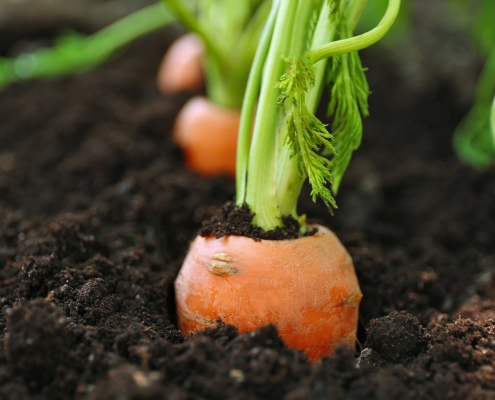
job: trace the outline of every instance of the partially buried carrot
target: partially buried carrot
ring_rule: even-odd
[[[200,90],[204,82],[204,72],[203,68],[204,58],[204,46],[201,39],[195,34],[190,33],[184,35],[179,38],[170,46],[163,59],[159,67],[157,77],[157,85],[160,91],[166,95],[171,95],[183,92],[194,92]]]
[[[177,116],[173,130],[174,141],[183,149],[186,166],[203,176],[209,176],[223,174],[234,176],[236,163],[235,157],[240,116],[240,110],[230,109],[217,105],[207,98],[197,96],[188,101]]]
[[[235,156],[241,106],[251,65],[262,30],[271,6],[272,0],[238,0],[234,1],[216,0],[207,1],[197,0],[186,2],[179,0],[162,0],[168,8],[187,29],[195,33],[183,37],[171,46],[161,65],[157,79],[158,86],[162,92],[168,95],[183,91],[196,91],[204,74],[206,90],[206,98],[195,98],[188,102],[178,116],[173,133],[174,139],[183,150],[187,167],[203,176],[224,175],[235,176]]]
[[[240,332],[245,332],[270,323],[275,324],[281,337],[287,345],[305,351],[310,359],[314,360],[330,353],[336,346],[346,344],[353,346],[355,342],[359,303],[362,297],[350,256],[335,235],[325,227],[319,226],[316,235],[292,240],[267,240],[255,241],[250,238],[238,236],[228,236],[220,239],[197,237],[193,243],[175,284],[179,328],[184,335],[214,326],[218,317],[225,323],[237,326]]]
[[[235,228],[229,235],[217,238],[226,229],[213,229],[212,236],[195,238],[176,281],[177,312],[179,327],[185,335],[215,325],[218,318],[237,327],[243,332],[271,323],[276,324],[281,336],[288,345],[304,351],[312,361],[329,354],[339,345],[346,344],[354,347],[359,303],[362,296],[350,256],[334,234],[318,225],[316,234],[307,236],[306,218],[297,214],[297,203],[304,182],[307,178],[312,188],[313,201],[319,196],[330,209],[337,207],[334,197],[353,152],[360,144],[362,132],[362,117],[368,115],[368,84],[357,51],[378,41],[390,28],[398,13],[401,0],[389,0],[387,11],[381,22],[371,31],[353,38],[352,34],[367,1],[340,2],[295,0],[274,1],[254,59],[243,103],[237,150],[236,185],[236,206],[252,211],[252,232],[268,231],[282,233],[281,237],[297,236],[290,240],[256,240],[235,235]],[[332,132],[314,115],[326,83],[331,95],[329,112],[332,117]],[[326,62],[329,57],[333,57],[331,66]]]

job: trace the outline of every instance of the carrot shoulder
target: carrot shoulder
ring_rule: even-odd
[[[173,131],[173,137],[175,141],[183,150],[187,167],[204,176],[224,174],[235,176],[237,135],[240,117],[240,110],[230,109],[217,105],[205,97],[197,96],[188,101],[178,114]]]
[[[192,92],[200,90],[204,82],[203,60],[204,58],[204,46],[201,40],[197,35],[189,33],[182,36],[178,39],[170,46],[159,67],[157,77],[157,85],[162,94],[171,95],[182,92]]]
[[[197,237],[193,242],[175,284],[179,329],[186,335],[215,325],[219,317],[223,322],[237,326],[240,332],[249,331],[271,323],[276,325],[282,338],[288,346],[305,351],[311,361],[329,354],[338,346],[344,344],[354,346],[358,314],[358,306],[362,296],[350,256],[335,235],[324,226],[317,226],[318,231],[315,235],[292,240],[273,241],[269,240],[255,241],[247,237],[229,236],[218,239],[211,237]]]

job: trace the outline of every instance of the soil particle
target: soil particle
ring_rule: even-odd
[[[78,292],[77,297],[77,302],[81,304],[90,304],[95,302],[103,297],[107,292],[105,285],[105,281],[100,278],[94,278],[96,279],[91,279],[86,282],[81,288]]]
[[[164,386],[161,382],[164,378],[159,372],[138,368],[135,366],[125,365],[110,372],[108,379],[105,383],[98,386],[88,398],[92,400],[116,400],[129,399],[152,400],[159,400],[164,398],[162,394],[167,393],[167,398],[176,400],[186,400],[190,398],[186,393],[178,387],[173,385]]]
[[[374,354],[378,353],[379,357],[390,363],[406,363],[413,358],[415,358],[426,350],[429,342],[429,338],[425,331],[421,326],[417,318],[403,311],[401,312],[394,312],[385,317],[374,319],[367,325],[367,339],[363,347],[372,349]]]

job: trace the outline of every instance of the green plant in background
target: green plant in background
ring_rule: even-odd
[[[495,96],[495,47],[485,64],[477,85],[477,89],[473,107],[456,129],[453,140],[455,150],[459,158],[464,162],[477,169],[484,169],[495,163],[495,143],[493,123],[494,116],[494,108],[493,103]]]
[[[231,108],[240,108],[255,50],[271,5],[271,1],[257,0],[234,1],[230,0],[161,0],[161,3],[152,5],[130,15],[89,36],[72,33],[60,36],[52,48],[43,48],[14,58],[0,57],[0,89],[12,83],[33,79],[47,78],[88,71],[106,61],[134,40],[169,24],[177,18],[185,27],[201,36],[207,50],[205,63],[207,77],[206,82],[208,95],[214,103]],[[461,0],[448,0],[447,4],[455,15],[469,30],[479,53],[488,58],[478,84],[477,93],[472,109],[455,131],[453,140],[455,152],[462,161],[478,169],[483,169],[495,163],[495,146],[490,125],[491,100],[495,94],[495,0],[479,0],[472,2]],[[388,0],[352,1],[350,5],[358,4],[367,11],[354,20],[358,32],[367,30],[376,25],[388,6]],[[406,38],[410,28],[411,3],[405,2],[388,37],[388,44],[393,45],[397,40]],[[344,169],[349,158],[351,145],[344,150],[345,155],[334,169]],[[340,173],[335,175],[334,190],[338,189]],[[358,108],[366,115],[362,100]],[[330,112],[338,116],[340,111],[336,108]],[[336,100],[329,108],[338,106]],[[335,65],[335,71],[342,68]]]
[[[451,0],[452,9],[459,17],[464,18],[464,22],[470,32],[476,47],[482,57],[486,57],[486,61],[477,84],[476,92],[473,107],[454,132],[453,142],[455,151],[461,161],[477,169],[482,170],[495,164],[495,142],[493,130],[493,101],[495,94],[495,0],[478,0],[474,2],[467,2],[463,0]]]
[[[164,6],[158,3],[142,9],[106,27],[92,35],[86,36],[73,32],[60,36],[52,48],[41,48],[29,54],[23,54],[15,58],[6,58],[0,57],[0,88],[4,87],[11,83],[34,79],[55,77],[78,72],[85,72],[106,61],[119,50],[138,38],[167,25],[174,20]]]
[[[488,56],[494,47],[495,39],[495,1],[491,0],[476,0],[472,1],[460,0],[449,0],[448,3],[452,12],[461,20],[470,34],[477,48],[483,55]]]
[[[473,107],[454,132],[453,141],[454,150],[461,161],[477,169],[484,169],[495,163],[495,144],[490,127],[490,113],[492,101],[495,93],[495,0],[478,0],[474,1],[458,0],[447,0],[446,4],[450,17],[454,19],[464,27],[471,37],[480,57],[487,59],[482,73],[478,82]],[[398,41],[406,39],[410,33],[411,9],[411,3],[405,2],[390,32],[383,42],[390,47],[396,45]],[[369,4],[358,28],[366,30],[375,25],[387,6],[387,0],[375,0]]]
[[[206,79],[208,95],[216,104],[232,108],[240,108],[249,71],[259,38],[271,5],[271,0],[245,0],[241,1],[223,0],[191,0],[187,1],[163,0],[161,2],[147,7],[128,16],[89,36],[72,33],[60,36],[52,48],[43,48],[28,54],[23,54],[15,58],[0,58],[0,89],[11,83],[32,79],[46,78],[87,71],[105,62],[119,50],[138,38],[167,25],[177,19],[188,29],[201,37],[206,47]]]
[[[490,121],[491,127],[492,137],[493,143],[495,143],[495,95],[492,104]]]

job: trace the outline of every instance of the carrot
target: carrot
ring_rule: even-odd
[[[204,53],[204,47],[200,38],[195,34],[190,33],[182,36],[171,45],[165,55],[159,67],[157,77],[157,85],[160,91],[166,95],[171,95],[182,92],[194,92],[200,90],[204,82],[204,73],[203,69]]]
[[[230,1],[220,0],[185,2],[181,0],[161,0],[185,28],[194,33],[180,39],[172,46],[161,64],[157,79],[158,86],[163,93],[168,94],[186,90],[192,91],[196,90],[204,73],[206,90],[206,98],[193,98],[178,115],[173,134],[176,142],[184,151],[186,167],[203,176],[209,176],[223,174],[235,176],[235,153],[241,108],[250,68],[264,24],[270,10],[271,0],[242,0]]]
[[[183,149],[186,166],[203,176],[209,176],[223,174],[235,176],[236,161],[235,157],[237,142],[237,134],[240,117],[240,110],[230,109],[216,105],[206,97],[197,96],[188,101],[179,113],[175,122],[173,133],[173,137],[176,143]]]
[[[275,0],[259,43],[247,84],[242,108],[237,151],[236,182],[236,206],[249,208],[254,216],[251,223],[260,231],[280,230],[286,234],[293,233],[293,225],[286,227],[287,218],[300,224],[299,237],[283,241],[263,240],[257,242],[250,238],[228,235],[218,239],[213,236],[198,237],[193,241],[175,284],[179,327],[185,335],[215,325],[218,318],[237,326],[242,333],[269,323],[274,323],[287,344],[305,352],[312,361],[330,353],[342,343],[354,346],[359,303],[362,296],[350,256],[334,234],[326,228],[317,225],[317,234],[307,236],[306,218],[297,214],[297,202],[304,182],[307,178],[312,188],[313,201],[319,196],[330,209],[336,208],[335,196],[354,150],[359,146],[362,133],[362,118],[368,115],[368,85],[357,51],[374,43],[384,36],[397,16],[401,0],[390,0],[385,15],[376,28],[357,37],[352,34],[367,1],[339,2],[295,0]],[[328,109],[333,120],[330,132],[315,115],[323,88],[327,83],[332,96]]]
[[[219,239],[198,237],[193,242],[175,285],[179,328],[184,335],[217,325],[216,321],[219,317],[223,322],[237,326],[240,332],[245,332],[270,323],[276,325],[280,335],[287,345],[305,351],[311,361],[330,354],[336,346],[344,344],[354,345],[358,315],[358,306],[362,296],[353,267],[351,258],[336,236],[324,226],[318,226],[318,234],[293,240],[275,241],[266,240],[256,241],[250,238],[238,236],[230,236]]]

